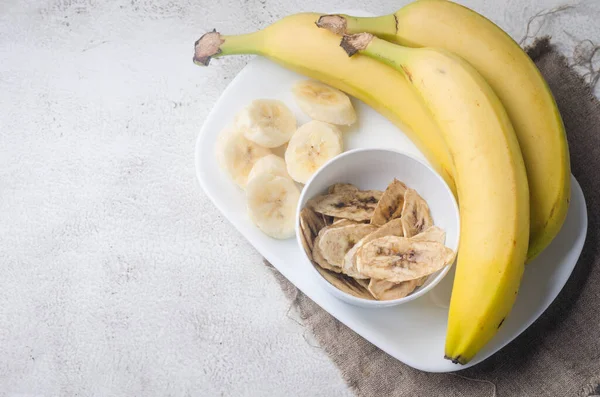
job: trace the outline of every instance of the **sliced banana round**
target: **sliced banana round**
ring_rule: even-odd
[[[282,145],[289,141],[296,129],[297,125],[296,118],[289,108],[282,102],[278,100],[268,99],[259,99],[253,101],[239,112],[235,118],[235,124],[237,128],[243,131],[246,138],[255,143],[268,148],[274,148]]]
[[[220,132],[215,148],[217,160],[219,164],[240,187],[245,188],[248,178],[248,176],[254,165],[260,158],[270,155],[271,150],[261,146],[245,138],[243,133],[238,129],[229,127]]]
[[[290,178],[287,169],[285,162],[282,158],[273,154],[270,154],[257,160],[251,170],[247,178],[248,182],[255,177],[263,173],[269,173],[274,175],[281,176],[286,178]]]
[[[323,164],[343,151],[343,146],[342,135],[338,128],[330,124],[319,121],[313,120],[301,126],[294,134],[289,142],[288,146],[285,153],[285,160],[289,175],[296,181],[302,183],[306,183],[310,178]]]
[[[300,193],[296,185],[291,179],[267,173],[262,173],[251,179],[246,188],[248,212],[251,219],[259,229],[271,237],[278,239],[286,239],[292,237],[295,231],[295,211],[299,199]]]
[[[303,112],[313,119],[339,125],[350,125],[356,122],[357,117],[355,111],[349,98],[346,94],[334,88],[314,80],[305,80],[297,83],[293,86],[292,90],[298,105]]]

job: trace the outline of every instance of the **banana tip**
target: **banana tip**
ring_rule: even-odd
[[[194,54],[193,61],[196,65],[203,66],[208,66],[212,57],[221,53],[220,47],[224,42],[220,34],[214,28],[213,31],[206,33],[198,39],[195,43],[195,50]]]
[[[320,28],[323,28],[328,30],[337,35],[342,35],[346,33],[347,23],[346,19],[339,15],[322,15],[315,24]]]
[[[372,40],[374,36],[369,33],[358,33],[360,34],[344,35],[341,41],[340,45],[348,55],[348,56],[352,56],[359,51],[366,49],[369,44]]]
[[[451,362],[455,364],[459,364],[463,365],[467,363],[467,361],[463,359],[461,355],[459,355],[455,357],[451,357],[447,355],[445,355],[444,358],[453,361]]]

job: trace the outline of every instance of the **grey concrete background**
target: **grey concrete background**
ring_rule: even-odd
[[[0,396],[239,396],[284,395],[338,396],[351,395],[335,368],[288,311],[289,306],[257,252],[225,220],[198,187],[194,170],[194,142],[206,115],[229,82],[250,57],[230,57],[202,70],[191,63],[193,41],[213,26],[228,34],[253,31],[291,12],[366,8],[376,14],[390,13],[408,1],[305,1],[300,5],[280,0],[213,1],[193,0],[1,0],[0,13]],[[587,38],[600,43],[600,1],[573,1],[575,7],[532,23],[533,32],[550,35],[569,57],[579,41]],[[517,39],[523,38],[529,16],[564,3],[560,0],[459,0],[495,21]]]

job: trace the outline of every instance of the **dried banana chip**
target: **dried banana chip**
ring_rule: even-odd
[[[340,218],[340,219],[334,221],[329,227],[331,228],[347,226],[352,225],[356,225],[360,223],[347,219]]]
[[[354,220],[360,222],[370,220],[374,210],[382,195],[381,191],[370,190],[368,191],[345,192],[329,194],[317,200],[313,205],[314,210],[325,215]]]
[[[411,294],[418,287],[422,286],[429,276],[424,276],[424,277],[414,280],[405,281],[400,283],[393,283],[385,280],[377,279],[370,279],[369,284],[367,288],[372,295],[378,300],[391,300],[403,298]]]
[[[302,246],[306,254],[311,261],[313,260],[312,253],[313,250],[312,243],[309,245],[308,241],[303,231],[301,231],[300,236],[299,235],[301,242]]]
[[[408,296],[417,288],[417,280],[411,280],[399,283],[393,283],[385,280],[375,279],[370,279],[368,290],[377,300],[390,300],[399,299]]]
[[[341,273],[341,267],[337,267],[329,263],[323,256],[319,245],[321,237],[322,237],[322,233],[319,234],[314,241],[313,245],[312,256],[314,262],[318,265],[317,268],[326,269],[337,273]],[[321,229],[324,230],[326,229]]]
[[[401,219],[394,219],[379,228],[363,238],[352,247],[347,253],[344,258],[344,261],[342,267],[342,272],[357,279],[367,279],[368,277],[360,273],[357,268],[356,265],[357,252],[363,245],[375,239],[387,236],[403,236],[403,231]]]
[[[365,299],[374,300],[373,296],[369,293],[367,289],[360,284],[355,280],[342,274],[337,274],[326,270],[316,266],[317,271],[330,283],[338,289],[356,297]]]
[[[431,217],[429,207],[423,198],[414,190],[409,188],[404,195],[404,203],[402,208],[401,217],[403,223],[404,237],[410,238],[424,231],[434,224]]]
[[[381,226],[395,217],[399,217],[404,204],[404,195],[408,188],[405,184],[394,178],[394,181],[388,185],[376,207],[370,221],[371,224]]]
[[[445,243],[446,234],[444,230],[436,226],[431,226],[426,230],[410,238],[413,241],[430,241],[437,242],[441,244]]]
[[[356,279],[355,277],[355,281],[364,288],[367,289],[368,289],[368,284],[369,286],[370,279]]]
[[[335,219],[334,217],[321,214],[322,218],[326,225],[327,226],[328,226],[332,225]]]
[[[328,190],[329,195],[330,194],[346,192],[355,192],[359,190],[357,187],[351,184],[347,183],[336,183],[338,184],[331,185]]]
[[[389,236],[376,239],[364,245],[357,254],[357,268],[359,272],[371,278],[382,279],[395,283],[416,279],[434,273],[453,261],[454,257],[454,251],[437,242],[412,241],[404,237]]]
[[[352,224],[347,226],[335,227],[334,226],[324,229],[319,241],[319,248],[322,255],[328,263],[341,269],[344,261],[344,257],[349,250],[360,240],[365,236],[378,229],[377,227],[369,224]]]
[[[316,213],[309,207],[304,207],[301,211],[299,215],[300,220],[301,238],[304,248],[308,256],[312,260],[313,243],[321,229],[323,229],[326,225],[321,215]]]

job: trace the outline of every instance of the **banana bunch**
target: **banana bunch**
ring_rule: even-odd
[[[495,24],[471,10],[446,0],[419,0],[387,16],[367,18],[338,15],[300,14],[289,16],[258,32],[236,36],[225,36],[213,31],[196,41],[194,63],[207,66],[211,58],[235,54],[259,54],[298,72],[337,88],[367,103],[404,130],[454,191],[459,201],[461,224],[461,239],[458,251],[456,275],[450,304],[445,357],[457,363],[466,364],[490,341],[509,314],[515,301],[526,262],[537,256],[556,236],[566,217],[570,195],[570,169],[568,148],[563,124],[552,94],[535,65],[515,42]]]

